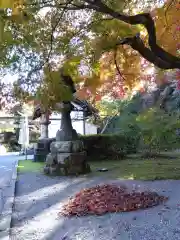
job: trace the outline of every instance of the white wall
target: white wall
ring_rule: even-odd
[[[86,123],[85,126],[85,135],[92,134],[97,134],[97,126],[94,125],[89,123]]]
[[[83,127],[83,120],[73,120],[73,118],[78,118],[82,119],[83,117],[83,113],[81,112],[72,112],[71,114],[72,124],[74,129],[79,133],[83,135],[84,134]],[[56,136],[56,132],[60,129],[61,120],[51,120],[51,124],[49,126],[49,137],[52,138]],[[89,123],[85,123],[85,134],[97,134],[97,127],[94,125]],[[61,114],[53,114],[49,117],[52,118],[61,118]]]

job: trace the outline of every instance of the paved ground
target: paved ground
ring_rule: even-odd
[[[24,160],[26,156],[19,156],[19,153],[6,153],[2,155],[0,155],[0,239],[3,240],[9,239],[9,230],[11,222],[12,213],[12,209],[14,200],[14,194],[16,178],[16,169],[18,162],[18,160]],[[28,156],[28,159],[32,159],[32,156]]]
[[[5,155],[7,156],[0,156],[0,239],[4,240],[8,238],[10,225],[12,212],[12,207],[14,199],[14,195],[16,176],[16,169],[18,158],[15,156]]]
[[[135,186],[140,189],[150,189],[171,198],[166,204],[149,209],[126,213],[111,214],[107,214],[103,216],[91,216],[78,218],[74,217],[70,219],[58,216],[58,212],[63,203],[67,201],[67,198],[84,187],[93,186],[98,184],[108,182],[100,178],[91,179],[82,178],[73,178],[59,177],[51,178],[38,173],[24,173],[18,176],[17,188],[12,225],[11,239],[14,240],[108,240],[122,239],[125,240],[180,240],[180,190],[179,192],[180,181],[159,181],[143,182],[130,180],[120,181],[131,188]]]

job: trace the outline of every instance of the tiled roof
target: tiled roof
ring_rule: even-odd
[[[72,110],[75,111],[82,111],[86,112],[86,113],[88,116],[93,115],[98,113],[98,110],[91,106],[88,102],[84,100],[80,100],[76,98],[77,99],[75,99],[70,103],[72,104],[74,109]],[[33,115],[32,116],[33,120],[37,119],[37,118],[41,117],[41,116],[43,113],[40,105],[36,105],[34,109]]]

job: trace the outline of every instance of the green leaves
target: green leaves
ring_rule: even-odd
[[[50,69],[47,67],[45,67],[44,70],[44,80],[42,84],[37,90],[36,94],[36,98],[42,105],[45,109],[53,109],[59,110],[56,105],[57,103],[61,103],[63,101],[68,101],[72,99],[72,93],[71,93],[69,88],[66,86],[64,84],[61,80],[59,71],[54,71]]]
[[[92,24],[92,26],[91,30],[95,33],[97,37],[95,38],[93,42],[94,46],[96,45],[97,52],[99,47],[100,54],[98,55],[102,54],[103,51],[108,51],[114,49],[119,39],[126,37],[130,37],[135,35],[139,30],[138,27],[134,27],[129,25],[129,24],[124,23],[114,19],[112,20],[99,20],[98,24]]]
[[[180,128],[180,122],[177,114],[174,114],[174,116],[171,116],[158,109],[154,108],[148,110],[137,117],[137,123],[141,130],[141,133],[142,139],[145,145],[149,147],[149,149],[156,149],[160,150],[164,147],[165,148],[169,145],[170,145],[174,142],[176,138],[175,131],[178,128]]]
[[[0,43],[3,42],[4,36],[4,31],[5,23],[1,16],[0,17]]]
[[[77,70],[80,65],[82,58],[82,56],[78,55],[80,56],[73,56],[68,59],[64,62],[63,67],[65,74],[70,75],[75,77],[78,76],[78,72]]]
[[[13,6],[13,0],[0,0],[0,9],[5,9],[14,7]]]

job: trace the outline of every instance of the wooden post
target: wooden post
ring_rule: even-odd
[[[42,113],[40,122],[41,126],[41,134],[40,139],[48,138],[48,126],[50,123],[49,119],[49,115],[46,113],[47,114],[43,114]]]

